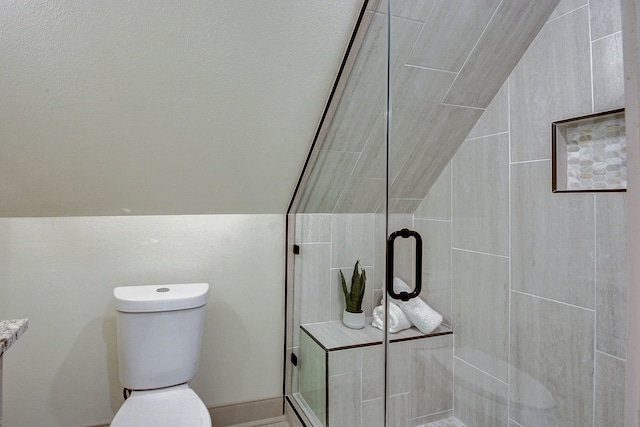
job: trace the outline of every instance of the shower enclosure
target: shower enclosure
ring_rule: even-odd
[[[624,108],[620,15],[613,2],[577,0],[429,0],[363,1],[361,13],[287,217],[287,318],[286,397],[308,425],[337,427],[392,426],[623,426],[626,320],[625,192],[552,193],[551,122]],[[387,292],[398,279],[443,317],[443,323],[432,332],[413,327],[393,333],[370,325],[375,316],[390,326]],[[368,322],[362,330],[343,326],[344,297],[340,280],[341,271],[348,284],[357,260],[367,276],[363,307]]]

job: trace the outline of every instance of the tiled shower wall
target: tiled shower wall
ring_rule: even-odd
[[[623,107],[623,81],[619,2],[615,0],[563,0],[415,214],[414,225],[426,242],[424,273],[430,302],[445,314],[455,333],[454,362],[454,414],[470,426],[623,426],[626,319],[625,193],[551,193],[550,122]]]
[[[366,316],[370,318],[374,306],[380,303],[385,272],[385,229],[384,216],[377,214],[297,214],[295,221],[295,241],[300,247],[300,256],[295,257],[294,295],[296,312],[293,319],[300,322],[295,325],[295,331],[300,324],[341,320],[345,306],[343,293],[339,279],[339,272],[342,271],[349,285],[355,262],[358,260],[367,277],[363,306]],[[413,275],[413,257],[410,242],[397,239],[395,273],[411,284]],[[393,216],[390,220],[390,229],[412,228],[413,215],[404,214]]]
[[[455,415],[470,427],[491,426],[623,426],[626,323],[625,193],[551,193],[551,122],[623,107],[623,75],[619,0],[563,0],[414,215],[392,216],[390,230],[413,226],[424,238],[423,298],[442,314],[455,333],[453,406]],[[305,285],[294,290],[296,318],[305,323],[340,319],[343,303],[338,281],[338,268],[348,277],[357,258],[367,270],[369,289],[364,303],[368,314],[380,297],[384,270],[384,226],[380,216],[372,214],[296,215],[296,240],[309,262],[296,262],[295,283]],[[401,250],[399,275],[410,280],[412,255]],[[298,344],[296,333],[289,351],[296,351]]]

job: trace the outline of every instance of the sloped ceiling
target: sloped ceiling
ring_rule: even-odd
[[[412,213],[416,208],[455,153],[555,8],[559,0],[399,0],[393,3],[391,25],[391,94],[392,104],[389,157],[390,199],[391,212]],[[313,153],[314,167],[306,171],[307,184],[299,196],[297,210],[304,212],[334,212],[363,213],[379,211],[385,195],[387,159],[385,116],[386,48],[386,2],[381,2],[378,8],[367,12],[368,30],[354,60],[353,70],[346,77],[345,89],[337,104],[334,117],[327,125],[326,137],[318,143]]]
[[[236,0],[181,2],[170,1],[136,2],[55,0],[1,2],[0,8],[0,216],[49,216],[234,213],[285,213],[362,3],[357,0]]]

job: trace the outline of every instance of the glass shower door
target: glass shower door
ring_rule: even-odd
[[[386,373],[386,426],[429,426],[453,417],[453,336],[450,326],[450,282],[443,276],[434,275],[434,263],[439,269],[447,254],[437,242],[449,223],[441,221],[435,224],[439,232],[434,234],[434,223],[421,221],[420,211],[442,209],[445,199],[426,199],[428,190],[441,174],[450,159],[448,150],[437,149],[435,142],[443,143],[447,135],[435,135],[449,123],[447,114],[438,108],[445,92],[452,83],[452,74],[416,65],[419,61],[420,46],[426,43],[423,34],[436,3],[405,0],[393,0],[388,4],[385,13],[390,31],[388,82],[387,186],[387,264],[385,273],[387,326],[385,337]]]
[[[288,298],[287,389],[288,398],[311,425],[340,427],[421,425],[450,415],[452,408],[452,335],[435,310],[425,308],[425,291],[419,287],[424,278],[422,248],[429,248],[412,217],[421,200],[397,191],[394,183],[416,144],[424,126],[412,113],[423,111],[422,104],[441,88],[431,88],[432,84],[442,85],[446,80],[420,81],[421,69],[406,64],[430,8],[430,2],[415,1],[400,5],[399,12],[389,14],[388,3],[371,1],[364,4],[358,30],[355,34],[334,93],[288,216]],[[366,319],[361,329],[347,326],[344,321],[346,302],[342,281],[347,291],[353,290],[354,270],[367,278],[360,308]],[[416,92],[416,83],[429,89]],[[403,100],[393,109],[394,99]]]
[[[385,276],[387,163],[386,128],[387,124],[386,105],[388,24],[383,5],[375,1],[364,1],[358,25],[351,42],[305,170],[288,215],[288,285],[287,378],[285,385],[287,397],[311,426],[385,426],[385,338],[382,329],[372,326],[374,307],[379,306],[383,293]],[[359,320],[343,321],[345,316],[364,317],[361,327],[354,325]],[[357,292],[360,277],[366,278],[362,295]],[[347,299],[356,301],[347,313]],[[344,295],[342,280],[349,296]]]

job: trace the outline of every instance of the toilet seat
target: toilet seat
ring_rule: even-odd
[[[112,421],[109,427],[212,427],[211,419],[207,408],[194,391],[185,384],[156,390],[133,391],[131,395],[124,403]]]

